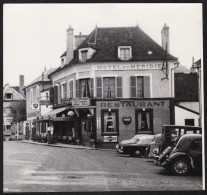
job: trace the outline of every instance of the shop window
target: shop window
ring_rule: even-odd
[[[102,135],[118,135],[119,124],[118,117],[118,110],[102,110],[101,113],[102,132]]]
[[[81,79],[80,82],[80,97],[90,97],[90,79]]]
[[[12,100],[12,93],[6,93],[5,96],[6,100]]]
[[[141,133],[153,133],[153,110],[151,109],[139,109],[137,110],[136,111],[136,134]]]
[[[126,60],[126,61],[131,59],[132,57],[132,51],[131,46],[119,46],[118,49],[118,56],[120,59],[121,60]]]
[[[106,98],[114,98],[115,96],[115,78],[113,77],[106,78],[108,77],[104,78],[103,79],[103,97]]]

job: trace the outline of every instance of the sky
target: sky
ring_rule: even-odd
[[[99,3],[93,4],[80,4],[3,4],[3,84],[9,83],[12,86],[19,86],[19,74],[24,75],[25,81],[25,86],[41,75],[44,69],[55,68],[60,67],[60,56],[66,51],[66,31],[70,24],[74,29],[74,35],[81,33],[87,35],[96,27],[120,27],[135,26],[138,24],[141,29],[159,44],[161,45],[161,30],[165,23],[169,26],[170,46],[170,53],[179,59],[180,64],[190,68],[192,64],[192,57],[196,60],[203,58],[202,12],[202,4],[198,3],[175,3],[171,4],[167,3],[152,3],[148,4],[138,3],[119,3],[103,4]]]

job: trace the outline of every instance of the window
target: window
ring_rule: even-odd
[[[119,46],[118,49],[118,57],[122,60],[130,60],[132,57],[132,51],[131,46]]]
[[[32,107],[33,99],[33,88],[31,88],[30,91],[30,104]]]
[[[90,79],[81,79],[80,82],[80,97],[90,97]]]
[[[115,96],[115,78],[113,77],[109,77],[111,78],[103,78],[103,97],[106,98],[114,98]]]
[[[88,54],[88,50],[85,50],[81,51],[81,62],[85,62],[88,58],[87,59]]]
[[[119,124],[118,119],[118,110],[102,110],[101,113],[102,132],[103,135],[111,135],[115,134],[113,135],[118,135]]]
[[[140,77],[137,77],[137,97],[140,98],[144,97],[143,89],[144,81],[142,76],[138,76]]]
[[[202,149],[202,140],[195,140],[190,144],[190,148],[188,149],[193,150],[201,151]]]
[[[73,81],[70,81],[69,84],[69,97],[72,98],[73,98]]]
[[[12,117],[12,108],[10,107],[6,107],[5,109],[5,113],[6,117]]]
[[[151,109],[140,109],[136,110],[136,134],[139,133],[152,133],[153,131],[153,118],[152,120],[153,115],[152,114],[153,110]]]
[[[194,119],[185,119],[185,125],[195,126],[194,125]]]
[[[5,96],[6,96],[6,100],[12,100],[12,93],[6,93]]]
[[[131,98],[149,98],[151,97],[151,93],[150,89],[151,87],[150,80],[150,76],[131,76],[130,79],[130,92],[131,92],[130,94]]]
[[[66,87],[66,83],[62,83],[64,84],[61,84],[61,99],[64,100],[66,99],[66,92],[67,94]]]

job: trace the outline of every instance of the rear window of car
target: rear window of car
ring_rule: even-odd
[[[150,144],[154,138],[153,136],[151,137],[152,136],[148,137],[141,137],[139,138],[139,142],[137,143],[144,144]]]

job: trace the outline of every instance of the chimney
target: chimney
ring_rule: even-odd
[[[66,57],[66,64],[68,64],[74,57],[74,32],[73,27],[72,29],[70,25],[69,28],[67,30],[67,42]]]
[[[23,92],[24,84],[24,75],[20,75],[19,78],[19,90],[20,94],[24,96],[24,90]]]
[[[167,23],[165,23],[163,28],[161,32],[162,42],[162,47],[165,51],[167,49],[168,54],[170,50],[169,47],[170,49],[169,44],[169,27],[165,24]]]

